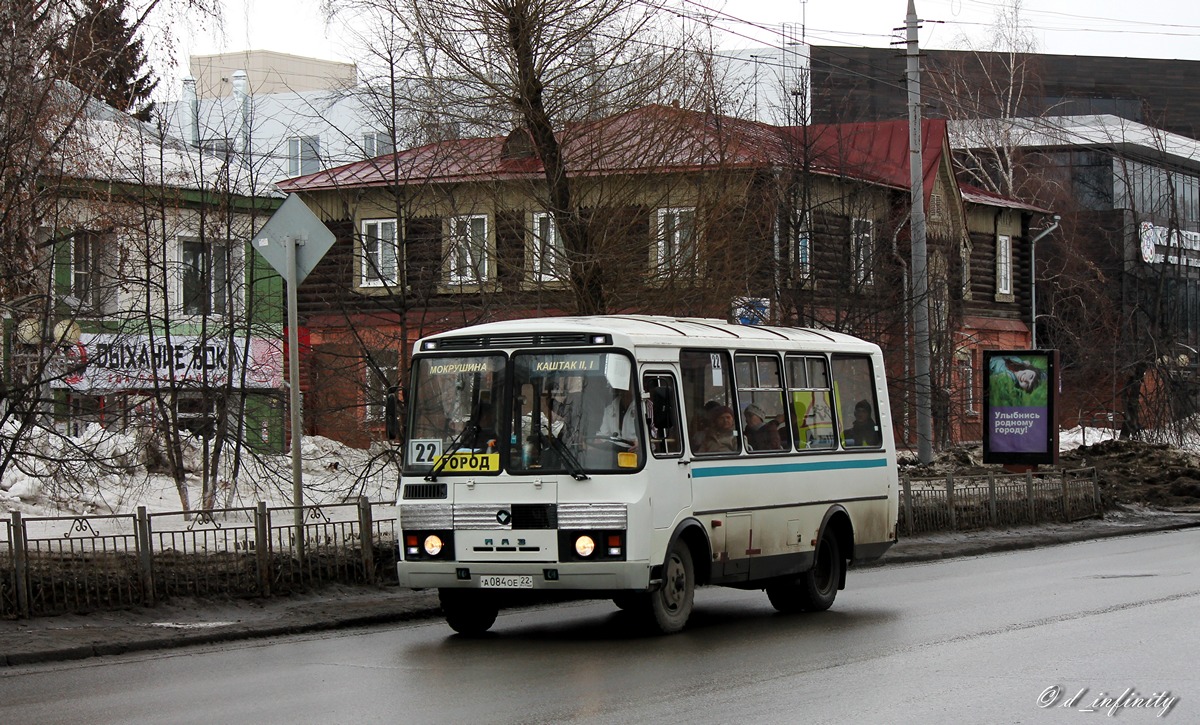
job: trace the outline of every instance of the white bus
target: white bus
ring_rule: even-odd
[[[772,604],[782,612],[826,610],[844,584],[848,564],[879,558],[896,539],[899,479],[880,347],[843,334],[808,329],[737,325],[715,320],[623,315],[527,319],[484,324],[422,338],[415,346],[407,402],[407,436],[398,499],[400,537],[399,580],[402,588],[437,588],[448,624],[457,632],[476,635],[491,628],[500,607],[520,593],[571,592],[609,598],[666,634],[683,629],[692,610],[694,589],[703,584],[765,590]]]

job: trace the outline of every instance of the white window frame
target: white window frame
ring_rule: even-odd
[[[973,246],[969,235],[964,235],[959,247],[962,275],[963,299],[968,300],[972,299],[971,284],[972,286],[972,252]]]
[[[536,212],[532,214],[531,233],[531,250],[532,272],[534,280],[541,282],[561,281],[564,277],[563,268],[565,257],[561,239],[553,214],[546,212]]]
[[[399,354],[393,350],[370,353],[364,358],[364,389],[366,398],[365,417],[367,421],[380,421],[384,419],[386,399],[390,387],[397,385],[399,380]]]
[[[89,310],[94,309],[98,304],[98,256],[100,252],[101,235],[88,230],[78,230],[72,235],[69,246],[71,275],[70,294],[77,299],[82,307]],[[86,251],[85,268],[80,268],[81,256],[78,252],[82,246]]]
[[[997,234],[996,241],[996,295],[1012,295],[1013,291],[1012,258],[1012,249],[1011,236],[1006,234]]]
[[[657,209],[655,230],[656,246],[656,264],[660,271],[694,275],[698,267],[696,211],[695,207],[667,207]],[[682,224],[684,215],[690,216],[690,224]],[[687,238],[682,235],[684,230],[690,232]]]
[[[448,280],[453,285],[478,284],[488,281],[490,277],[490,268],[488,248],[490,229],[487,214],[453,215],[449,220],[448,249]],[[482,237],[476,237],[473,233],[476,221],[482,221]]]
[[[868,286],[873,284],[874,249],[874,222],[870,219],[856,217],[851,219],[851,229],[850,227],[852,263],[855,283],[859,285]]]
[[[974,387],[974,369],[973,360],[974,356],[970,350],[959,353],[956,359],[959,370],[960,384],[962,388],[962,402],[965,414],[969,416],[978,415]]]
[[[320,141],[320,135],[294,136],[288,139],[288,163],[289,175],[293,177],[307,175],[321,170]],[[306,156],[304,151],[311,151],[311,156]]]
[[[398,284],[398,274],[399,248],[397,235],[398,223],[395,218],[381,218],[377,219],[364,219],[361,224],[359,263],[360,267],[359,287],[381,287]],[[390,235],[385,232],[390,226]],[[390,248],[390,258],[387,253]]]
[[[393,147],[391,136],[387,132],[377,131],[367,131],[362,134],[362,147],[364,159],[371,159],[378,156],[392,153]]]
[[[185,317],[223,317],[236,313],[239,309],[241,282],[237,277],[237,272],[242,266],[237,247],[227,240],[201,240],[199,236],[181,235],[176,238],[176,248],[174,257],[179,266],[178,282],[175,297],[177,310]],[[190,244],[203,245],[206,259],[210,264],[216,259],[224,263],[226,259],[225,248],[229,249],[228,262],[234,269],[225,268],[222,286],[214,286],[213,269],[201,270],[201,277],[207,279],[207,295],[208,303],[205,309],[189,312],[186,307],[187,301],[186,279],[188,270],[188,265],[185,259],[186,246]],[[223,308],[227,295],[231,297],[233,309]],[[219,248],[220,254],[213,254]]]
[[[793,261],[797,279],[804,281],[810,280],[812,276],[812,262],[813,244],[811,224],[811,218],[809,214],[797,209],[793,214],[792,220],[792,249]]]

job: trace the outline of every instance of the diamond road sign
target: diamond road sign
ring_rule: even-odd
[[[286,239],[296,240],[296,285],[301,283],[335,242],[335,236],[296,194],[289,194],[285,201],[253,239],[253,246],[281,276],[288,279]]]

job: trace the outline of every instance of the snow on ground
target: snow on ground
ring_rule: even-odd
[[[108,431],[92,424],[78,438],[44,433],[30,440],[12,460],[0,478],[0,512],[21,511],[24,516],[54,516],[74,514],[130,513],[145,505],[150,513],[184,511],[181,495],[174,479],[166,474],[160,447],[135,434]],[[355,449],[323,437],[304,437],[301,447],[301,472],[305,504],[329,504],[353,501],[363,494],[373,502],[394,501],[399,474],[397,449],[385,445],[369,450]],[[237,472],[233,470],[234,449],[226,447],[217,477],[215,508],[253,507],[261,500],[272,506],[290,506],[293,488],[291,454],[264,454],[243,450]],[[191,510],[201,506],[204,448],[201,438],[186,438],[184,456],[186,475],[183,483]]]

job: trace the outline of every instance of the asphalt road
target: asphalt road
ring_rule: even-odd
[[[1200,626],[1200,530],[1194,529],[928,563],[890,566],[854,572],[831,612],[810,615],[778,616],[761,592],[702,589],[689,630],[670,638],[630,634],[628,618],[604,601],[502,613],[491,635],[478,641],[460,638],[438,621],[19,668],[0,671],[0,722],[445,723],[477,722],[838,723],[1087,722],[1112,715],[1124,722],[1200,722]]]

